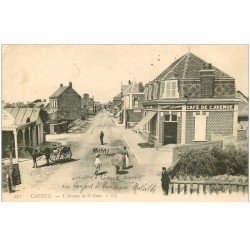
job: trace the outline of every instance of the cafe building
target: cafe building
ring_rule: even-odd
[[[145,85],[145,101],[142,102],[143,108],[143,119],[132,129],[136,132],[141,132],[149,136],[150,135],[155,137],[155,147],[162,147],[167,145],[180,144],[189,144],[212,141],[214,137],[219,138],[228,137],[237,138],[237,126],[239,98],[236,97],[235,83],[235,79],[192,53],[189,52],[184,55],[175,61],[157,77],[151,82]]]

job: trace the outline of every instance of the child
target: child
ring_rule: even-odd
[[[97,154],[96,157],[95,162],[95,166],[96,170],[95,171],[95,175],[98,175],[98,173],[100,169],[101,165],[102,167],[101,162],[99,156],[100,158],[100,154]]]

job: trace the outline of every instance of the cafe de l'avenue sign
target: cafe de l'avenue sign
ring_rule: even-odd
[[[186,105],[186,109],[189,110],[234,110],[234,105],[223,105],[207,104],[197,104],[193,105]]]

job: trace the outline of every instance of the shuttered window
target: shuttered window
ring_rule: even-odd
[[[207,119],[206,115],[196,115],[195,118],[195,136],[194,140],[197,141],[206,141],[206,119]]]
[[[130,98],[131,97],[127,96],[125,98],[125,106],[126,108],[130,108]]]
[[[177,81],[175,80],[169,81],[169,80],[165,82],[165,89],[164,93],[163,98],[177,98],[178,96],[177,85]]]

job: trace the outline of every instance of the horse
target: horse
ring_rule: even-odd
[[[47,147],[37,147],[35,148],[30,146],[26,146],[24,149],[24,152],[29,153],[33,160],[33,168],[35,167],[36,169],[37,165],[37,158],[42,156],[45,155],[46,159],[46,165],[50,164],[49,163],[50,153],[51,153],[49,148]]]

